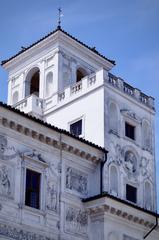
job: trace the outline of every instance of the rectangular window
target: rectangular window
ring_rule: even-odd
[[[135,140],[135,127],[126,122],[125,125],[125,136],[127,136],[127,137],[132,139]]]
[[[37,172],[27,169],[26,172],[26,181],[25,198],[25,205],[38,209],[40,208],[40,182],[41,174]]]
[[[78,136],[82,134],[82,119],[78,121],[71,124],[70,125],[70,132],[75,135]]]
[[[135,203],[137,202],[137,188],[127,184],[126,187],[126,198],[127,200],[132,202]]]

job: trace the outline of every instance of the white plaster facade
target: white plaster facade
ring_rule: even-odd
[[[9,196],[2,196],[2,222],[10,224],[5,206],[11,206],[12,220],[20,230],[20,223],[23,230],[23,238],[14,237],[10,239],[29,239],[26,233],[28,225],[32,232],[36,232],[39,236],[30,239],[41,239],[44,233],[45,239],[63,239],[138,240],[143,239],[146,234],[156,223],[156,189],[155,166],[154,131],[154,99],[144,94],[137,89],[130,86],[121,79],[113,76],[110,72],[114,65],[114,62],[102,56],[95,50],[89,48],[65,32],[60,27],[45,38],[2,64],[9,73],[8,90],[8,105],[12,105],[24,113],[28,113],[46,122],[65,130],[70,131],[70,124],[82,119],[82,130],[80,137],[108,149],[107,161],[104,163],[106,153],[99,149],[55,129],[49,130],[49,126],[45,126],[11,110],[2,106],[0,135],[3,141],[8,141],[4,151],[15,151],[16,156],[10,161],[5,161],[4,152],[2,152],[2,169],[7,167],[10,174],[10,181],[13,185]],[[30,168],[40,173],[42,177],[41,187],[40,210],[26,207],[24,203],[26,168]],[[136,191],[136,201],[132,203],[127,197],[126,189],[127,185],[134,187]],[[34,94],[30,92],[32,78],[36,72],[39,77],[39,86],[33,86],[36,90]],[[134,138],[126,137],[126,123],[134,127]],[[157,240],[157,226],[148,239]],[[77,82],[77,70],[84,76]],[[52,187],[57,196],[53,196],[48,192]],[[43,156],[44,161],[40,161],[39,157]],[[81,198],[86,199],[82,203]],[[73,182],[70,187],[69,181]],[[53,197],[51,201],[48,196]],[[15,186],[17,190],[15,195]]]

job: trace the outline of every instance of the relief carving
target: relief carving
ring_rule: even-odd
[[[1,165],[0,174],[0,194],[6,196],[10,196],[11,194],[11,181],[10,177],[11,179],[10,174],[8,169],[4,164],[2,167]]]
[[[24,155],[23,156],[29,157],[35,160],[40,161],[45,163],[45,161],[42,156],[37,150],[33,149],[34,150],[28,150],[22,154]]]
[[[145,176],[143,177],[148,176],[148,168],[149,160],[147,158],[143,157],[142,156],[140,164],[140,168],[142,176]]]
[[[52,181],[48,181],[47,184],[47,208],[50,210],[57,211],[57,193],[58,193],[56,184]]]
[[[23,230],[24,229],[15,228],[17,227],[12,227],[8,225],[4,224],[0,224],[0,236],[2,236],[13,239],[18,240],[38,240],[36,239],[41,240],[53,240],[55,239],[51,238],[38,234]]]
[[[66,188],[72,190],[73,190],[83,195],[87,195],[88,191],[88,179],[87,175],[86,175],[83,173],[73,168],[69,167],[67,167],[66,172]]]
[[[126,109],[122,109],[120,110],[123,115],[136,121],[141,122],[141,120],[136,114],[136,113],[130,110]]]
[[[125,167],[127,171],[131,174],[132,174],[136,173],[137,169],[137,160],[134,153],[130,151],[127,151],[125,154]]]
[[[88,220],[88,216],[87,212],[80,209],[69,207],[66,210],[66,219],[65,217],[66,225],[66,230],[70,232],[82,234],[86,234],[87,232]]]
[[[0,159],[3,160],[10,160],[16,157],[17,157],[18,153],[14,148],[15,147],[9,146],[8,145],[8,141],[6,136],[0,135]]]

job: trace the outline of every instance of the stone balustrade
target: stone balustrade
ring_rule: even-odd
[[[34,113],[37,115],[42,116],[42,113],[51,109],[54,110],[52,109],[58,108],[59,103],[60,104],[65,104],[83,95],[88,93],[93,90],[108,83],[109,84],[113,87],[119,90],[125,94],[131,97],[137,101],[143,104],[152,109],[154,109],[154,100],[153,98],[146,95],[139,90],[135,88],[123,81],[124,80],[113,75],[106,72],[106,71],[102,69],[97,72],[88,76],[85,77],[78,82],[64,89],[64,91],[59,93],[55,93],[51,96],[48,98],[43,100],[38,97],[34,95],[32,95],[28,97],[14,105],[16,108],[27,113]]]
[[[38,116],[42,116],[43,102],[44,101],[35,95],[33,94],[29,96],[14,105],[13,106],[21,111],[25,112],[26,113],[33,113]]]
[[[124,93],[130,96],[139,102],[143,104],[152,109],[154,109],[155,108],[154,103],[154,98],[143,93],[139,90],[135,88],[134,88],[130,85],[125,82],[121,78],[117,78],[117,77],[109,73],[108,78],[106,78],[106,82],[107,82],[114,87],[118,89]]]

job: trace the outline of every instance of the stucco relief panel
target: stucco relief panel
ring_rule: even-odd
[[[88,193],[88,175],[78,170],[71,167],[66,167],[65,178],[65,183],[66,189],[71,190],[81,195],[86,196]]]
[[[69,232],[77,234],[87,234],[88,222],[88,216],[87,212],[83,209],[76,208],[71,206],[66,206],[65,211],[65,229],[68,233]]]

